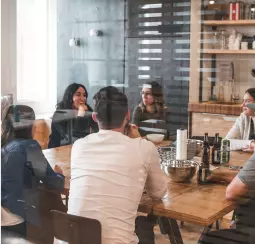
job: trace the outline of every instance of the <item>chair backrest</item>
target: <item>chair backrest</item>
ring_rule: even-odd
[[[1,96],[1,118],[2,120],[3,113],[5,109],[6,108],[11,105],[13,105],[13,95],[11,94],[7,94],[9,95],[5,95]]]
[[[101,225],[98,220],[77,216],[72,215],[61,212],[54,210],[52,210],[53,223],[54,233],[55,238],[69,243],[70,244],[101,244]]]

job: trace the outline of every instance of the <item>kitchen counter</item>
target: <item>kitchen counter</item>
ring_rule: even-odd
[[[241,104],[218,104],[215,102],[203,102],[201,103],[189,103],[188,106],[188,112],[201,113],[219,114],[230,115],[237,115],[239,116],[242,111]]]

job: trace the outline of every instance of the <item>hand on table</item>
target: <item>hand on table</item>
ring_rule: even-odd
[[[231,170],[228,168],[222,167],[218,167],[211,171],[211,173],[207,178],[208,181],[213,182],[219,183],[220,182],[230,183],[232,181],[239,171],[237,170]]]
[[[59,173],[63,175],[63,171],[61,167],[57,165],[55,165],[54,170],[56,173]]]
[[[249,147],[243,148],[243,151],[251,152],[255,151],[255,142],[253,141],[252,141]]]

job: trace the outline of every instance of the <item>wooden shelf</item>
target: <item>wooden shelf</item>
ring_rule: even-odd
[[[202,52],[206,54],[255,54],[255,50],[229,50],[213,49],[204,49]]]
[[[210,26],[227,25],[254,25],[255,27],[255,20],[207,20],[209,21],[204,21],[204,25]]]
[[[202,103],[196,102],[198,103],[189,103],[188,106],[188,111],[190,112],[201,113],[220,114],[231,115],[235,115],[239,116],[242,111],[241,104],[220,104],[208,102],[200,102]]]

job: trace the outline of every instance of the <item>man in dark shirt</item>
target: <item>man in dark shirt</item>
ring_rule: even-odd
[[[212,173],[211,178],[212,181],[231,181],[227,188],[226,193],[226,199],[228,200],[237,202],[238,206],[235,211],[237,217],[236,224],[236,229],[232,229],[215,231],[208,233],[203,240],[198,243],[215,244],[238,244],[255,244],[255,152],[241,171],[234,177],[234,172],[227,174],[221,175]]]

